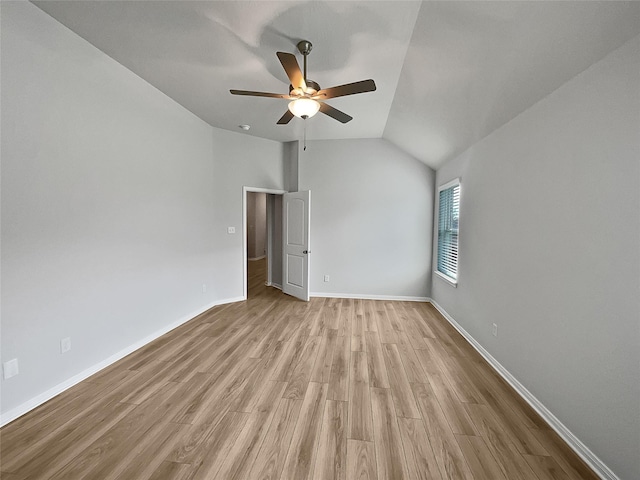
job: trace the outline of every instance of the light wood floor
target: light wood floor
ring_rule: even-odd
[[[1,470],[3,479],[220,479],[347,480],[458,479],[593,479],[597,478],[511,389],[501,380],[429,304],[318,298],[306,303],[291,299],[274,289],[264,287],[264,275],[253,271],[250,276],[249,301],[216,307],[111,366],[1,429]],[[252,269],[263,269],[264,262],[251,262]]]

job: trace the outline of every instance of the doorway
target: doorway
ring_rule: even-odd
[[[248,297],[253,297],[259,295],[266,285],[267,281],[267,195],[271,195],[261,192],[247,192],[246,202],[247,220],[246,238],[247,272],[247,293]]]
[[[244,281],[244,298],[259,296],[273,291],[271,287],[282,290],[282,198],[284,191],[250,187],[243,187],[243,193]]]

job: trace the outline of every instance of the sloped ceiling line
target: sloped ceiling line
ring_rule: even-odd
[[[283,142],[301,139],[304,121],[296,119],[285,126],[275,124],[286,109],[286,100],[231,96],[231,88],[287,93],[288,81],[276,57],[276,50],[296,53],[295,44],[303,38],[312,41],[314,48],[309,58],[309,77],[325,87],[371,78],[377,82],[376,92],[334,99],[328,103],[355,118],[346,125],[320,114],[307,122],[307,139],[384,138],[434,169],[491,133],[640,32],[640,2],[490,1],[239,1],[97,1],[75,2],[56,0],[32,2],[44,11],[214,127],[237,131],[240,124],[252,125],[248,134]]]

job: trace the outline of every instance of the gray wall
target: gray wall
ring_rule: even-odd
[[[283,247],[282,240],[283,232],[282,219],[283,199],[282,195],[277,195],[269,194],[266,200],[272,204],[272,209],[273,221],[271,224],[273,229],[272,236],[272,250],[270,253],[269,261],[271,265],[272,275],[271,280],[272,284],[282,287],[282,266],[283,268],[282,251]]]
[[[258,192],[247,192],[247,255],[249,259],[256,259],[265,256],[266,252],[267,216],[267,194]]]
[[[428,297],[430,293],[431,269],[431,234],[433,214],[434,172],[428,167],[404,153],[384,139],[364,139],[360,140],[308,141],[307,150],[299,154],[299,190],[311,190],[311,224],[310,289],[312,293],[367,296]],[[331,275],[329,284],[322,281],[325,274]]]
[[[1,362],[17,357],[20,364],[20,375],[0,382],[2,415],[24,405],[123,350],[214,303],[242,297],[242,185],[283,189],[281,143],[215,130],[28,2],[1,2],[2,84],[1,100],[2,210]],[[73,350],[61,356],[59,340],[71,336]],[[236,235],[227,235],[227,226],[236,226]]]
[[[638,36],[437,171],[437,185],[461,176],[460,261],[458,289],[452,287],[434,275],[432,297],[507,369],[570,430],[623,479],[640,479],[640,222],[640,136],[640,41]],[[499,324],[498,338],[491,336],[491,323]]]
[[[299,178],[298,165],[299,157],[302,150],[299,141],[292,141],[283,143],[284,167],[284,174],[285,190],[289,192],[298,192],[298,176]]]
[[[283,171],[283,148],[281,143],[242,134],[213,128],[214,143],[214,182],[213,186],[214,206],[212,221],[214,228],[214,241],[213,245],[216,268],[214,273],[217,298],[241,299],[243,295],[243,247],[242,216],[243,186],[280,190],[284,190]],[[227,226],[235,226],[236,234],[227,234]]]

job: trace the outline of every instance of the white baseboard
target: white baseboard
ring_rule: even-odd
[[[263,256],[256,257],[252,257],[248,258],[248,261],[255,261],[260,260],[266,258],[266,255],[261,255]]]
[[[583,443],[548,409],[480,344],[439,305],[434,300],[429,301],[443,316],[471,345],[507,383],[511,385],[515,390],[549,425],[590,468],[604,480],[620,480],[618,476]]]
[[[310,297],[327,298],[348,298],[352,299],[375,300],[398,301],[428,302],[432,299],[428,297],[403,296],[385,295],[358,294],[336,293],[310,292]]]
[[[138,349],[212,308],[218,305],[237,302],[243,300],[241,296],[214,302],[188,315],[173,323],[166,326],[150,335],[110,356],[104,360],[88,368],[59,384],[38,395],[18,406],[0,415],[0,427],[9,423],[77,384],[103,369],[123,358]]]

